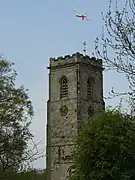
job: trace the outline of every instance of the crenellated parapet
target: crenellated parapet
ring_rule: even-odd
[[[51,56],[50,61],[50,66],[49,68],[51,69],[60,67],[68,65],[81,64],[89,65],[103,69],[102,68],[102,59],[97,59],[94,57],[84,56],[84,55],[79,53],[78,51],[77,53],[70,55],[61,56],[56,58],[52,58]]]

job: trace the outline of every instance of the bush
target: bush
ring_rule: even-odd
[[[112,180],[110,179],[117,180],[122,180],[135,179],[135,166],[134,168],[135,162],[135,124],[134,117],[127,115],[122,114],[117,111],[109,111],[97,117],[91,118],[85,126],[81,133],[77,136],[76,143],[73,155],[74,162],[72,171],[71,176],[71,180]]]

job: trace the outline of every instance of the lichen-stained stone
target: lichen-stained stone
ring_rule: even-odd
[[[72,159],[73,139],[76,134],[82,129],[84,124],[87,120],[89,116],[100,113],[104,111],[105,107],[103,99],[103,78],[102,71],[103,73],[102,63],[102,59],[97,59],[93,57],[85,56],[79,53],[77,53],[72,55],[68,55],[64,57],[52,58],[50,59],[49,76],[49,99],[47,105],[47,152],[46,158],[47,172],[47,180],[63,180],[68,179],[70,172],[70,167],[72,164]],[[60,91],[60,80],[62,76],[66,77],[68,85],[64,91],[67,90],[67,97],[61,98]],[[88,97],[88,81],[91,76],[94,80],[91,89],[89,89],[89,92],[92,93],[92,97]]]

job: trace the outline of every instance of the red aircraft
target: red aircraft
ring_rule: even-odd
[[[76,17],[81,18],[83,20],[87,20],[87,16],[83,15],[76,15]]]

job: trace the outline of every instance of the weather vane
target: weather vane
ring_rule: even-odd
[[[86,56],[86,46],[87,44],[85,40],[83,43],[84,47],[83,51],[85,56]]]

